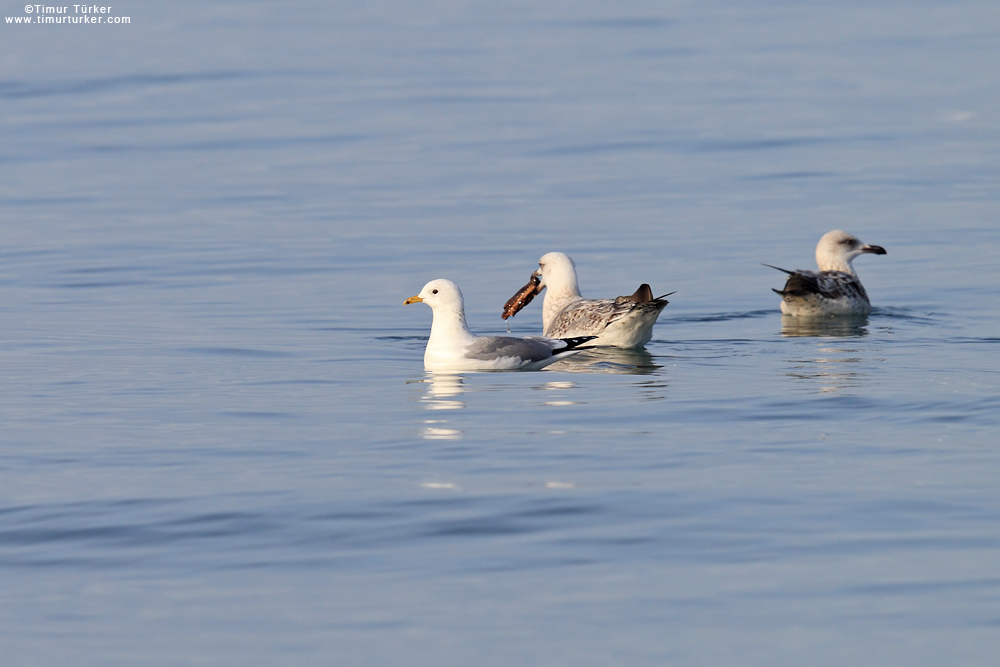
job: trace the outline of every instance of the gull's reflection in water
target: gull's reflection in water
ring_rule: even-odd
[[[443,440],[461,440],[466,436],[464,431],[450,427],[447,411],[465,409],[467,404],[461,398],[465,390],[465,375],[461,372],[439,372],[427,371],[423,379],[410,381],[423,386],[423,392],[419,399],[425,409],[434,412],[422,421],[421,436],[426,439]],[[602,347],[584,351],[554,363],[539,374],[543,377],[558,377],[559,373],[598,373],[632,375],[654,375],[661,366],[654,363],[654,357],[645,350],[626,350]],[[561,380],[545,381],[533,388],[550,393],[541,404],[548,406],[566,406],[582,404],[587,401],[574,400],[573,393],[580,387],[576,382]],[[665,397],[661,390],[667,386],[656,378],[643,383],[643,400],[659,400]]]
[[[630,350],[608,347],[601,347],[587,350],[557,362],[549,367],[552,371],[568,373],[634,375],[650,376],[649,380],[644,380],[638,383],[630,382],[629,386],[639,387],[639,399],[646,401],[666,399],[666,383],[657,371],[663,367],[655,363],[653,355],[645,350]],[[547,391],[563,392],[563,395],[543,401],[543,405],[556,406],[582,404],[587,402],[580,400],[571,400],[570,390],[579,388],[577,382],[563,381],[554,381],[541,384],[535,389]]]
[[[465,402],[457,399],[464,391],[464,378],[461,374],[428,372],[426,378],[421,381],[426,387],[425,394],[420,398],[426,410],[443,411],[461,409],[465,408]],[[442,418],[424,420],[425,426],[422,430],[422,437],[426,439],[445,440],[459,440],[464,438],[464,432],[457,429],[447,428],[449,420]],[[441,413],[440,417],[446,416]]]
[[[583,403],[580,401],[570,400],[567,392],[577,387],[577,383],[568,381],[554,381],[545,383],[534,388],[538,390],[556,392],[550,400],[544,400],[542,404],[550,406],[562,406],[573,405]]]
[[[793,365],[787,373],[787,377],[819,383],[819,392],[825,394],[838,394],[849,388],[859,386],[867,379],[870,360],[865,358],[868,351],[861,343],[868,334],[866,317],[807,318],[783,316],[781,332],[782,337],[809,337],[833,339],[843,339],[838,341],[831,340],[821,341],[817,349],[815,358],[788,360]]]
[[[867,328],[868,322],[867,316],[849,317],[814,318],[783,315],[782,320],[781,333],[782,337],[826,337],[843,338],[868,336]]]
[[[630,350],[608,347],[601,347],[586,350],[561,360],[551,365],[549,369],[564,372],[597,373],[643,375],[654,374],[661,366],[654,363],[654,357],[644,349],[636,350]]]

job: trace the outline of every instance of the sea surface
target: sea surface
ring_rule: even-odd
[[[110,10],[127,24],[0,24],[0,661],[6,666],[104,665],[987,665],[1000,655],[1000,10],[996,2],[425,2],[126,2]],[[538,372],[431,375],[421,365],[431,311],[402,302],[435,277],[461,284],[475,333],[505,334],[500,308],[553,249],[574,257],[585,297],[628,295],[643,281],[671,298],[645,351],[588,350]],[[777,294],[784,276],[763,264],[813,269],[815,242],[830,229],[844,229],[889,252],[855,262],[876,309],[866,320],[804,323],[782,320]],[[540,334],[541,298],[509,322],[515,335]],[[6,2],[4,16],[40,16]]]

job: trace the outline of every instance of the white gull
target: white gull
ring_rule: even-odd
[[[642,284],[634,294],[610,299],[584,299],[580,293],[574,261],[562,252],[549,252],[539,259],[539,269],[532,274],[535,294],[547,289],[543,305],[543,332],[545,336],[560,338],[583,336],[596,336],[590,345],[611,346],[629,349],[641,348],[651,340],[653,327],[660,313],[668,303],[664,296],[655,298],[648,284]],[[531,300],[531,282],[512,299],[504,313],[505,318]],[[510,305],[520,296],[522,303]]]
[[[578,347],[592,338],[578,337],[563,339],[543,337],[522,338],[507,336],[494,336],[478,337],[471,333],[466,323],[463,294],[457,284],[444,278],[429,281],[418,294],[405,300],[404,304],[423,302],[432,308],[432,326],[424,356],[425,369],[433,371],[524,370],[536,370],[579,351]]]
[[[827,232],[820,240],[815,251],[819,272],[800,270],[792,271],[766,264],[790,275],[782,290],[772,290],[782,296],[781,311],[786,315],[814,317],[821,316],[867,315],[872,311],[869,298],[852,265],[853,259],[862,254],[886,255],[886,250],[880,246],[865,244],[852,235],[840,230]]]

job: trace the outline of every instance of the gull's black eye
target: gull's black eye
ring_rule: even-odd
[[[437,289],[433,289],[432,292],[432,294],[437,294],[438,292],[438,290]]]

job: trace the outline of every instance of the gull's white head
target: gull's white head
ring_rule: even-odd
[[[575,296],[580,296],[574,261],[567,255],[560,252],[551,252],[542,256],[539,261],[539,269],[532,274],[541,280],[539,289],[547,287],[550,293],[568,293]]]
[[[421,302],[425,303],[432,308],[432,321],[431,332],[425,356],[425,365],[429,356],[433,357],[447,357],[454,354],[453,346],[459,342],[465,344],[475,339],[466,325],[463,295],[457,284],[447,279],[436,279],[427,283],[418,294],[405,300],[403,305]]]
[[[835,230],[827,233],[820,240],[816,249],[816,260],[820,271],[839,271],[854,275],[852,260],[862,254],[886,254],[885,249],[879,246],[865,244],[852,235],[840,230]]]
[[[426,303],[435,312],[439,310],[460,312],[464,311],[464,301],[462,293],[458,285],[451,280],[443,279],[436,279],[427,283],[417,295],[410,297],[404,301],[404,305],[420,302]]]

